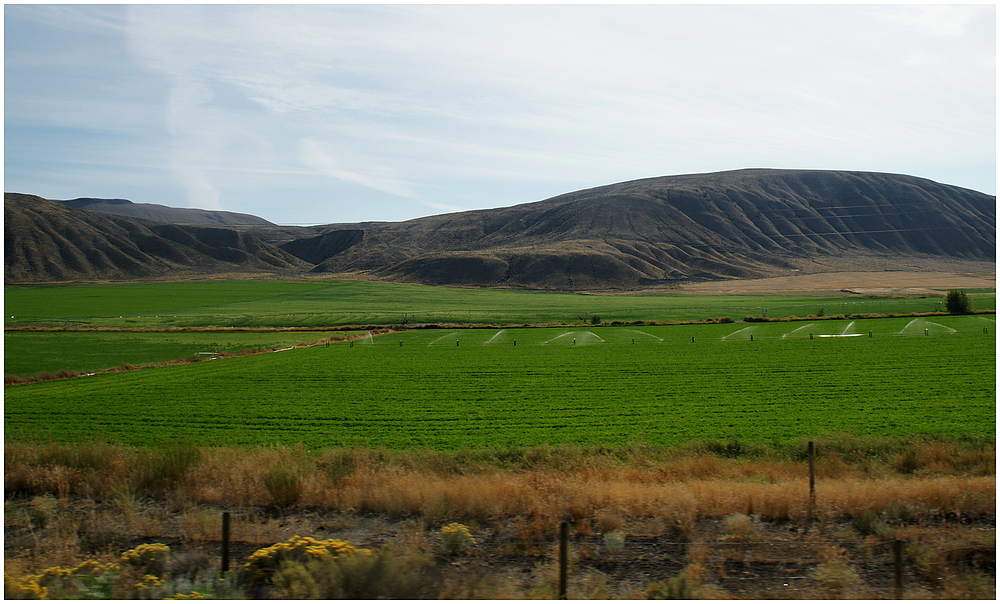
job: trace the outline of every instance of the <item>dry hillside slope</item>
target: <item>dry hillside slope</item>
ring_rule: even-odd
[[[28,195],[5,194],[5,283],[100,279],[119,279],[264,272],[291,277],[310,270],[316,277],[341,277],[430,284],[572,290],[625,290],[730,279],[758,279],[817,273],[899,270],[994,273],[995,269],[996,197],[905,175],[841,171],[749,169],[717,173],[659,177],[608,185],[505,208],[452,213],[396,223],[372,222],[305,227],[279,226],[244,215],[215,212],[198,220],[234,222],[220,228],[187,224],[200,212],[111,200],[80,199],[58,204]],[[76,209],[71,204],[95,209],[166,210],[160,222]]]
[[[716,279],[773,277],[801,272],[912,268],[914,259],[995,262],[995,197],[910,176],[860,172],[752,169],[718,173],[652,178],[599,187],[508,208],[455,213],[402,222],[327,226],[322,235],[281,244],[282,248],[314,264],[316,273],[350,274],[421,283],[573,289],[632,287]]]
[[[139,278],[181,276],[219,272],[240,272],[300,270],[308,265],[287,253],[248,234],[222,228],[172,225],[79,210],[34,196],[6,193],[5,198],[4,227],[5,242],[4,271],[5,283],[25,283],[103,279],[111,280]]]

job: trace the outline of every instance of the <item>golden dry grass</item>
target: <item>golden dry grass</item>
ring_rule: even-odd
[[[5,444],[5,488],[8,493],[122,500],[139,497],[221,506],[302,506],[347,512],[370,512],[401,516],[421,516],[434,521],[459,518],[483,520],[514,516],[596,520],[600,532],[622,517],[670,517],[681,527],[702,517],[720,518],[733,513],[754,514],[770,520],[803,519],[809,506],[808,464],[775,451],[754,457],[730,458],[695,450],[607,452],[565,448],[523,453],[518,464],[499,463],[495,454],[350,450],[311,453],[299,448],[200,448],[189,444],[149,450],[103,444],[76,445],[11,443]],[[870,445],[865,455],[847,455],[835,449],[822,453],[817,460],[816,511],[826,517],[853,517],[865,510],[883,511],[889,505],[905,504],[924,514],[983,515],[995,512],[995,450],[978,443],[931,440],[905,443]]]

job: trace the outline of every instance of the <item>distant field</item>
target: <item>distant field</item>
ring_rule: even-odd
[[[928,312],[943,310],[943,298],[888,298],[776,296],[717,296],[665,295],[603,296],[553,292],[468,289],[345,281],[198,281],[174,283],[36,286],[5,287],[5,325],[166,327],[177,326],[320,326],[420,323],[521,323],[587,321],[596,314],[604,321],[660,320],[694,320],[715,317],[834,315],[839,314]],[[975,296],[974,303],[978,309],[995,309],[995,296]]]
[[[287,347],[313,341],[330,336],[328,332],[51,332],[11,332],[4,334],[4,374],[27,377],[43,372],[55,373],[64,369],[84,373],[115,367],[125,364],[140,365],[197,357],[208,357],[212,353],[235,353],[246,349]]]
[[[786,441],[833,432],[892,437],[915,435],[995,435],[995,322],[990,316],[677,326],[412,331],[346,343],[172,367],[5,388],[5,433],[11,438],[83,441],[99,438],[142,446],[181,438],[208,445],[305,444],[308,448],[360,445],[372,447],[445,449],[570,443],[594,445],[627,443],[672,444],[693,440],[738,438],[756,442]]]

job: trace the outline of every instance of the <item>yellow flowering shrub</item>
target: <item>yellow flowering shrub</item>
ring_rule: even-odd
[[[357,548],[346,541],[331,539],[320,541],[310,537],[294,536],[288,540],[258,550],[249,557],[245,567],[252,572],[254,583],[268,582],[270,578],[280,567],[283,561],[307,562],[311,560],[331,560],[346,555],[358,554],[363,555],[371,555],[371,550]]]
[[[39,600],[47,598],[47,588],[39,584],[37,576],[26,576],[19,580],[15,579],[4,573],[4,600],[17,599]]]
[[[75,567],[67,568],[59,566],[50,567],[35,575],[26,575],[17,580],[5,574],[5,599],[47,599],[50,588],[69,593],[76,591],[76,587],[71,580],[75,577],[99,577],[120,571],[121,567],[114,564],[105,564],[91,560],[87,560]]]
[[[141,593],[150,591],[161,587],[165,584],[164,580],[154,575],[143,575],[142,582],[135,584],[135,588]]]
[[[452,523],[442,527],[441,532],[442,545],[446,553],[451,554],[456,554],[477,543],[472,535],[468,527],[459,523]]]
[[[208,595],[195,591],[193,591],[188,594],[177,593],[173,597],[169,598],[163,598],[166,600],[201,600],[208,599]]]
[[[159,543],[141,544],[140,545],[123,553],[120,558],[122,564],[124,565],[142,568],[146,568],[164,563],[170,552],[169,546]]]

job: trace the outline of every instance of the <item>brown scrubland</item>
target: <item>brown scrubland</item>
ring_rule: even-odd
[[[10,442],[5,443],[5,594],[9,597],[199,597],[395,597],[519,599],[556,597],[558,586],[557,534],[562,521],[569,525],[568,597],[575,598],[962,598],[995,597],[995,445],[992,438],[873,439],[838,435],[816,440],[815,491],[811,499],[805,443],[763,445],[737,441],[656,447],[640,444],[615,448],[566,446],[450,451],[335,449],[314,452],[295,447],[211,448],[182,444],[138,448],[102,443],[74,444]],[[254,551],[280,543],[290,552],[296,535],[317,540],[255,575],[246,565]],[[220,574],[222,512],[231,513],[232,572]],[[159,543],[170,552],[136,565],[136,547]],[[897,539],[902,549],[902,584],[894,583],[892,548]],[[364,549],[361,554],[332,554],[331,540]]]

